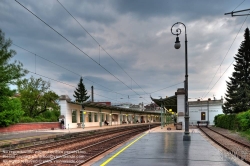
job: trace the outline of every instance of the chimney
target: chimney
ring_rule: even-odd
[[[94,102],[94,90],[92,85],[91,88],[91,101]]]

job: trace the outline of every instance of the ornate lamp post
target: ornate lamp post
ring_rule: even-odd
[[[179,49],[181,46],[178,35],[182,34],[181,33],[181,29],[179,28],[176,29],[176,34],[175,32],[174,34],[172,29],[175,25],[179,24],[182,24],[185,28],[185,88],[184,86],[185,90],[185,130],[183,138],[183,141],[190,141],[191,139],[189,132],[189,118],[188,101],[188,68],[187,49],[187,39],[186,28],[185,24],[184,24],[180,22],[176,22],[171,28],[171,32],[172,34],[177,36],[176,39],[176,41],[174,47],[177,49]]]

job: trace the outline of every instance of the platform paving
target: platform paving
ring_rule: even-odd
[[[148,132],[139,139],[140,135],[127,142],[122,146],[110,153],[106,154],[103,158],[89,165],[94,166],[104,165],[111,166],[164,166],[202,166],[200,165],[209,166],[230,166],[247,165],[242,161],[234,157],[219,147],[215,145],[209,140],[197,129],[190,129],[191,141],[183,141],[183,130],[170,130],[170,131],[165,128],[158,127]],[[137,139],[139,140],[137,141],[122,151],[124,148]],[[115,158],[114,155],[118,155]]]

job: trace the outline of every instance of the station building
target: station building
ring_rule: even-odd
[[[67,95],[62,95],[60,98],[60,110],[61,114],[64,118],[65,128],[74,128],[98,126],[103,126],[105,121],[109,123],[109,125],[120,125],[125,124],[144,123],[161,122],[161,115],[162,117],[162,123],[165,124],[170,111],[177,117],[177,123],[182,122],[182,129],[186,128],[184,119],[185,115],[185,92],[184,88],[178,88],[174,96],[164,98],[156,99],[151,97],[152,101],[160,107],[165,108],[158,111],[150,110],[144,111],[120,107],[112,106],[110,102],[87,102],[80,104],[81,103],[72,102]],[[219,114],[223,114],[222,107],[223,103],[223,99],[217,100],[213,100],[210,99],[201,101],[200,100],[188,102],[189,116],[189,125],[197,125],[197,121],[208,121],[210,125],[214,125],[214,117]]]
[[[205,100],[189,101],[189,114],[190,118],[189,121],[191,125],[193,124],[197,124],[197,121],[208,121],[210,125],[214,125],[214,117],[219,114],[223,114],[222,106],[223,104],[223,99],[215,100],[217,99],[211,100],[209,97],[208,100]]]
[[[133,109],[123,108],[112,106],[104,102],[98,103],[100,102],[87,102],[80,104],[81,103],[72,102],[67,95],[61,95],[59,101],[61,117],[63,117],[65,126],[67,128],[75,128],[100,126],[100,127],[105,125],[104,123],[105,121],[109,123],[109,125],[119,125],[126,124],[141,123],[145,123],[160,122],[160,114],[157,112],[147,112],[135,110]]]

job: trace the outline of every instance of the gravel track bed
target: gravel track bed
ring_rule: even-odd
[[[228,137],[238,141],[249,146],[250,146],[250,140],[247,139],[239,135],[239,133],[230,131],[230,130],[225,129],[217,127],[211,127],[209,128],[220,133]]]
[[[217,132],[222,133],[222,135],[215,132],[209,128],[203,127],[201,127],[200,130],[202,131],[215,142],[221,146],[235,156],[249,164],[250,164],[250,150],[249,146],[242,145],[236,142],[237,139],[237,141],[242,139],[242,137],[232,134],[228,131],[219,129],[216,129]],[[224,136],[225,135],[230,136],[232,140],[229,139]]]

